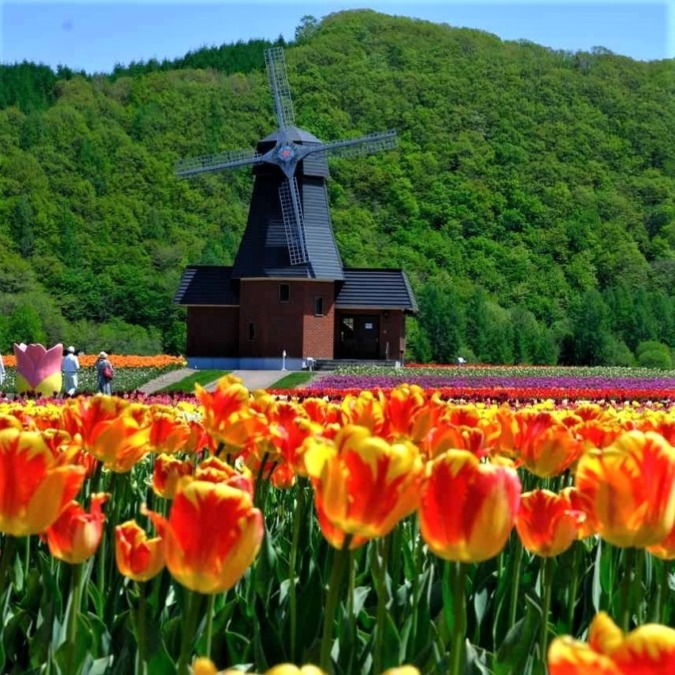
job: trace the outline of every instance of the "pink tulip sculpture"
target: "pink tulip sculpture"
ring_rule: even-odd
[[[61,370],[63,354],[63,344],[58,344],[47,350],[42,344],[19,345],[15,343],[13,347],[16,360],[17,373],[16,378],[16,387],[18,393],[34,392],[43,396],[53,396],[61,390],[62,384],[62,375]]]

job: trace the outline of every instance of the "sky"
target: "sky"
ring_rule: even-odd
[[[455,26],[479,29],[495,34],[505,40],[525,39],[554,49],[589,50],[596,45],[638,60],[675,58],[675,0],[404,0],[315,0],[311,2],[279,0],[195,0],[154,0],[115,2],[100,0],[72,0],[68,2],[52,0],[0,0],[0,63],[13,63],[26,60],[51,66],[63,65],[90,73],[111,71],[116,64],[177,57],[204,46],[214,46],[257,38],[275,39],[280,35],[290,42],[303,16],[311,15],[317,18],[342,10],[367,8],[388,14],[412,17]]]

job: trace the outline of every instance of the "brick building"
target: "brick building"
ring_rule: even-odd
[[[399,269],[344,269],[333,233],[326,182],[329,177],[327,155],[351,156],[395,148],[397,135],[392,131],[324,144],[312,134],[295,126],[283,52],[277,47],[265,53],[279,128],[257,144],[255,151],[236,151],[181,162],[176,170],[179,177],[251,165],[254,183],[247,223],[233,266],[191,266],[185,270],[173,302],[187,308],[187,359],[192,366],[255,369],[279,368],[283,362],[288,369],[299,369],[308,359],[403,360],[405,355],[405,315],[417,312],[416,301],[405,273]]]

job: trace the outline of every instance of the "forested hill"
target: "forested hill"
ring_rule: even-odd
[[[599,49],[575,53],[550,50],[528,42],[505,42],[487,33],[363,11],[347,11],[304,24],[296,42],[285,47],[297,124],[327,141],[395,128],[400,136],[399,150],[358,158],[330,160],[332,217],[345,265],[406,268],[423,310],[418,324],[411,324],[412,357],[444,360],[461,353],[488,362],[633,362],[647,350],[665,359],[675,343],[675,60],[639,62]],[[91,351],[182,351],[184,326],[182,311],[170,303],[183,269],[188,264],[231,264],[246,221],[252,178],[246,169],[177,180],[172,171],[177,158],[250,147],[276,127],[261,52],[269,43],[254,41],[194,52],[173,64],[140,63],[95,77],[28,64],[0,68],[0,124],[0,351],[6,352],[14,340],[65,341]]]

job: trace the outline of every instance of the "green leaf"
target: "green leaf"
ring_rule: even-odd
[[[499,648],[494,665],[494,675],[522,675],[525,671],[526,664],[535,640],[541,619],[541,613],[529,595],[526,599],[527,603],[525,615],[511,627]]]
[[[91,624],[86,617],[79,615],[78,618],[77,630],[75,632],[75,639],[73,643],[65,642],[59,646],[54,655],[55,660],[63,673],[81,673],[87,660],[91,660],[92,639],[91,628]]]

